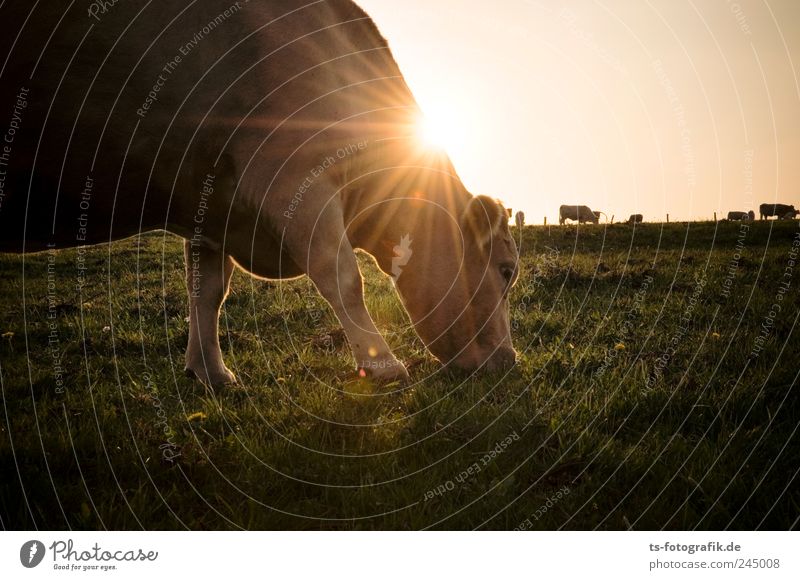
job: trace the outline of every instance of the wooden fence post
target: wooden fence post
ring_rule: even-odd
[[[671,223],[670,222],[669,214],[666,214],[666,219],[667,223]]]

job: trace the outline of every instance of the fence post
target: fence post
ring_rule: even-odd
[[[545,215],[544,220],[544,225],[547,226],[547,218]]]
[[[714,215],[714,220],[716,223],[717,219],[717,213],[715,210]]]
[[[666,214],[666,219],[667,223],[671,223],[670,222],[669,214]]]

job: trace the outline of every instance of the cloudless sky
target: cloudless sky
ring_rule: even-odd
[[[559,204],[584,204],[624,220],[632,213],[643,213],[646,219],[708,219],[716,212],[756,210],[764,202],[800,203],[800,7],[799,0],[498,0],[358,0],[380,27],[423,110],[447,136],[446,146],[461,177],[472,192],[492,195],[527,213],[529,223],[556,220]]]

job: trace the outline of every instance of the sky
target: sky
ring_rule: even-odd
[[[516,210],[525,210],[528,223],[556,220],[560,204],[583,204],[621,220],[639,212],[648,220],[712,219],[714,212],[757,210],[760,203],[800,203],[800,0],[498,0],[356,0],[377,22],[417,99],[447,149],[462,180],[473,193],[495,196]]]

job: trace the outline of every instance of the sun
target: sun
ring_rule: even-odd
[[[458,153],[465,146],[466,133],[464,129],[463,122],[452,110],[429,111],[429,112],[420,116],[417,122],[417,139],[425,148],[445,151],[452,155]]]
[[[448,129],[447,124],[427,116],[421,116],[418,125],[418,138],[426,147],[445,149],[448,142]]]

